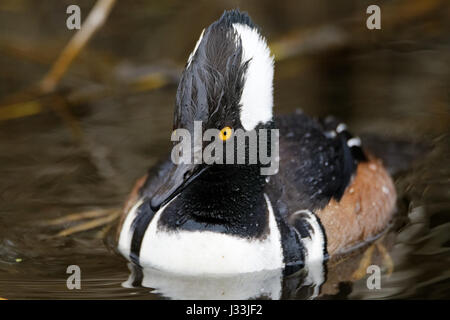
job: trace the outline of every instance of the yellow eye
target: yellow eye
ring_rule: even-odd
[[[229,139],[231,137],[232,133],[232,129],[230,127],[226,126],[221,130],[219,134],[219,138],[223,141],[225,141]]]

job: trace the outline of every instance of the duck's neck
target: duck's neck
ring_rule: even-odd
[[[170,205],[162,217],[161,223],[167,227],[173,229],[198,230],[207,230],[249,237],[262,237],[268,228],[267,207],[264,195],[265,177],[260,174],[260,167],[256,165],[221,165],[210,168],[178,196]]]

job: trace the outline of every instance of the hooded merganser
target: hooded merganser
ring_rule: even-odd
[[[174,129],[183,128],[193,132],[194,120],[203,121],[203,130],[214,128],[225,134],[231,129],[249,131],[275,128],[279,130],[279,170],[275,175],[261,176],[262,163],[226,164],[174,164],[170,159],[157,166],[137,182],[126,204],[118,232],[118,249],[125,257],[139,266],[186,274],[229,274],[281,269],[289,274],[305,267],[320,283],[324,261],[330,256],[347,251],[375,237],[385,229],[394,211],[396,194],[392,180],[380,161],[363,149],[359,138],[351,135],[344,124],[331,117],[322,120],[310,118],[302,112],[273,118],[273,59],[265,40],[247,14],[234,10],[225,12],[220,19],[203,31],[184,69],[177,92],[174,122]]]

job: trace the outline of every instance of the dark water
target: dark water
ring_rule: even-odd
[[[382,30],[370,31],[365,28],[365,10],[369,2],[348,1],[338,6],[332,1],[236,1],[226,8],[222,3],[173,1],[121,2],[116,5],[108,21],[79,56],[54,93],[44,95],[25,92],[43,76],[73,32],[65,28],[65,9],[72,1],[22,1],[0,2],[0,297],[9,299],[26,298],[112,298],[139,299],[216,297],[246,298],[252,295],[266,297],[283,287],[281,293],[271,298],[309,298],[314,290],[298,288],[302,277],[282,280],[277,272],[245,275],[228,279],[192,279],[148,272],[144,285],[157,288],[156,293],[127,281],[130,274],[126,261],[115,253],[110,242],[111,231],[101,228],[64,237],[54,237],[58,232],[77,223],[49,226],[46,221],[79,212],[120,207],[136,179],[168,151],[177,77],[202,28],[217,18],[224,9],[235,6],[248,11],[262,28],[277,56],[275,84],[275,113],[287,113],[299,108],[312,115],[333,114],[343,119],[356,134],[368,133],[399,144],[381,146],[380,150],[395,155],[395,149],[411,151],[416,160],[405,171],[401,156],[396,165],[395,183],[398,193],[398,212],[391,228],[374,251],[373,263],[382,266],[381,290],[368,290],[365,276],[357,281],[352,276],[367,247],[328,266],[328,281],[322,286],[319,298],[381,299],[402,298],[448,299],[450,295],[450,137],[449,86],[450,74],[449,7],[446,1],[382,1]],[[66,269],[69,265],[79,265],[82,273],[82,290],[68,290]],[[82,12],[85,16],[95,1],[81,1]],[[385,256],[379,252],[385,247],[394,265],[391,273]]]

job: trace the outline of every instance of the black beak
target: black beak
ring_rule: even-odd
[[[161,187],[156,191],[152,198],[151,203],[151,207],[154,212],[157,212],[160,208],[166,204],[171,200],[177,195],[193,181],[206,169],[206,166],[195,164],[186,164],[182,163],[174,166],[169,172],[167,176]]]

